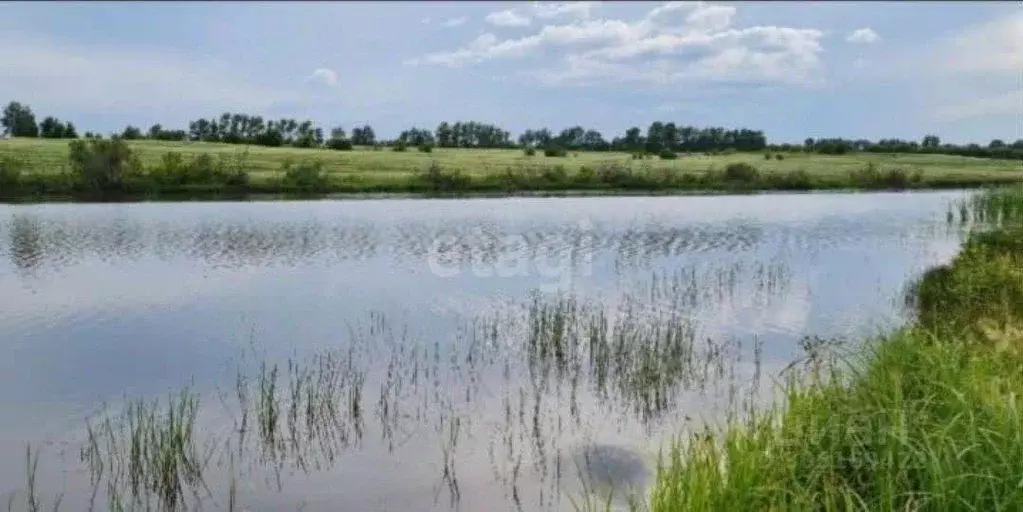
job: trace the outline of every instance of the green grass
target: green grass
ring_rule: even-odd
[[[231,162],[247,174],[244,184],[197,182],[139,186],[136,195],[201,195],[214,193],[349,192],[498,192],[588,190],[643,190],[648,191],[873,188],[933,188],[970,186],[1023,181],[1023,163],[941,155],[903,155],[863,154],[846,156],[788,153],[781,159],[764,159],[762,153],[736,153],[725,155],[679,154],[677,159],[636,159],[625,153],[571,153],[564,157],[528,156],[521,150],[484,150],[436,148],[431,152],[359,149],[348,151],[247,146],[213,143],[145,141],[129,141],[128,146],[146,170],[161,168],[168,153],[180,154],[186,161],[202,155]],[[20,170],[20,186],[5,180],[0,169],[0,197],[21,198],[37,195],[77,195],[70,172],[68,141],[37,139],[0,140],[0,163]],[[320,161],[323,179],[315,188],[288,185],[285,179],[288,166]],[[732,178],[726,169],[735,164],[747,164],[758,171]]]
[[[921,314],[919,323],[871,343],[844,365],[807,379],[790,378],[785,384],[786,398],[776,409],[678,440],[661,466],[649,505],[653,511],[726,510],[1017,510],[1023,508],[1023,317],[1020,287],[1023,282],[1020,219],[1023,189],[991,193],[969,206],[977,217],[996,218],[1002,223],[996,230],[973,235],[962,253],[949,266],[927,274],[915,289]]]

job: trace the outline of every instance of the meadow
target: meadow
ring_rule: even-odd
[[[123,184],[114,183],[107,191],[139,196],[269,193],[302,193],[311,194],[376,192],[419,193],[495,192],[502,193],[587,190],[609,192],[628,190],[649,192],[858,189],[954,188],[1018,182],[1023,179],[1022,162],[945,155],[879,154],[824,155],[811,153],[683,153],[672,159],[607,152],[570,152],[562,158],[509,149],[460,149],[436,148],[424,153],[412,147],[400,152],[387,148],[356,147],[353,151],[245,146],[218,143],[139,140],[126,142],[118,157],[126,168]],[[0,141],[0,197],[14,199],[47,196],[86,196],[89,188],[81,183],[81,163],[76,167],[66,140],[16,138]],[[111,158],[93,155],[90,165]],[[218,173],[234,177],[217,179]]]

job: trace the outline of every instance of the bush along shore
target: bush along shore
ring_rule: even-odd
[[[661,460],[649,507],[654,511],[713,510],[1023,510],[1023,272],[1023,189],[989,192],[962,206],[962,214],[987,222],[988,228],[973,233],[953,263],[929,271],[908,293],[909,304],[918,312],[916,323],[883,338],[868,342],[862,350],[784,382],[784,400],[774,409],[736,419],[677,442]]]
[[[144,165],[138,154],[122,138],[71,140],[66,164],[53,172],[29,172],[26,163],[11,155],[0,158],[0,200],[37,200],[42,199],[111,200],[243,197],[248,195],[277,194],[309,197],[349,193],[407,193],[433,195],[488,193],[568,192],[572,191],[669,193],[691,191],[749,192],[763,190],[799,191],[837,189],[890,190],[937,188],[960,188],[1019,182],[1019,176],[1012,172],[1002,176],[972,176],[968,173],[930,176],[918,169],[896,166],[884,167],[871,162],[847,173],[812,173],[802,169],[780,172],[765,172],[749,162],[733,162],[699,171],[686,171],[645,163],[633,166],[618,161],[584,165],[570,171],[564,164],[530,163],[498,171],[475,173],[446,168],[434,160],[409,173],[359,174],[327,171],[322,161],[311,159],[282,162],[279,171],[254,177],[248,170],[248,151],[215,157],[207,153],[168,152],[157,162]]]

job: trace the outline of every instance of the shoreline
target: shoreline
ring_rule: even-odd
[[[1020,460],[1012,455],[1023,449],[1021,408],[1023,392],[1023,330],[1019,328],[1023,312],[1023,274],[1019,249],[1023,244],[1023,188],[989,192],[963,204],[975,220],[999,222],[971,235],[952,262],[929,269],[911,286],[908,298],[916,319],[892,333],[869,338],[865,346],[847,355],[806,352],[802,374],[779,384],[785,399],[741,422],[731,422],[673,442],[649,495],[651,512],[690,510],[903,510],[925,502],[928,509],[945,510],[969,503],[983,510],[1018,509],[1023,502],[1018,483]]]
[[[904,187],[869,187],[833,186],[817,188],[747,188],[743,187],[644,189],[607,187],[500,191],[484,189],[446,192],[430,191],[409,191],[400,189],[362,192],[357,191],[313,192],[265,191],[257,187],[247,191],[208,191],[204,192],[186,191],[140,194],[123,194],[99,196],[91,194],[0,195],[0,204],[86,204],[109,203],[186,202],[248,202],[392,200],[544,198],[606,197],[698,197],[814,194],[903,193],[957,190],[972,191],[1023,183],[1023,179],[1011,178],[1003,180],[958,180]]]

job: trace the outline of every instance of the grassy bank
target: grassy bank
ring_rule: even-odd
[[[15,139],[0,141],[0,199],[76,198],[239,197],[249,194],[410,193],[508,193],[546,191],[647,191],[654,192],[858,189],[957,188],[1023,181],[1023,165],[1019,162],[936,155],[861,154],[847,157],[800,153],[683,154],[674,159],[642,158],[616,153],[570,153],[565,157],[530,156],[519,150],[435,149],[428,153],[412,149],[401,152],[360,148],[350,151],[264,147],[192,142],[130,141],[117,150],[115,159],[97,154],[77,159],[65,140]],[[116,179],[98,183],[82,175],[86,172],[116,175]],[[104,169],[83,170],[83,161]]]
[[[650,502],[653,511],[712,510],[1015,510],[1023,508],[1023,430],[1023,308],[1023,231],[1019,222],[1023,212],[1023,189],[985,195],[969,208],[975,216],[1003,223],[997,230],[974,234],[952,264],[929,271],[911,293],[920,318],[918,324],[868,344],[866,349],[843,366],[788,383],[784,405],[741,424],[736,423],[679,441],[662,464]]]

